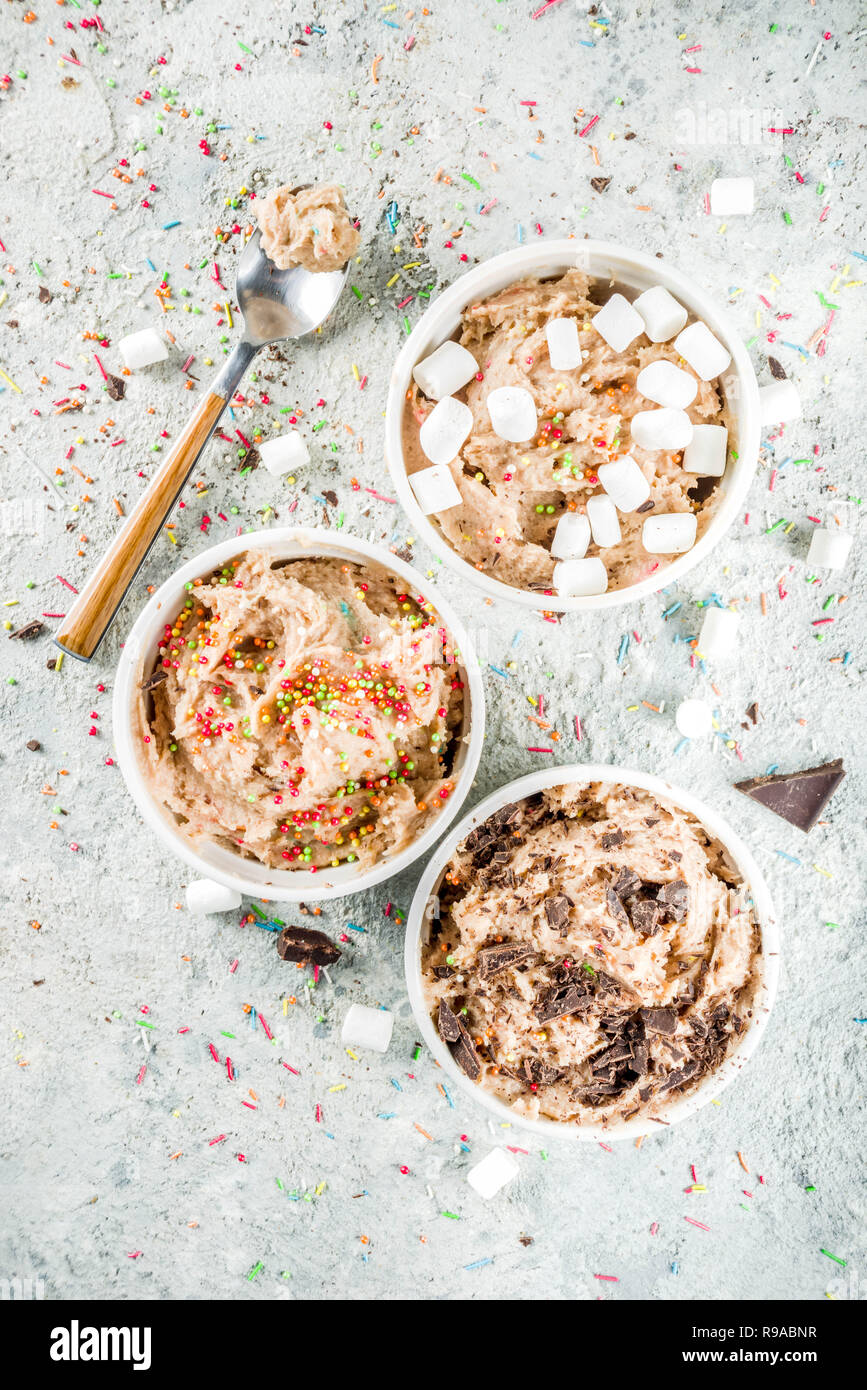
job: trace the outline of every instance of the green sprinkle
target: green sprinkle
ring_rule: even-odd
[[[784,222],[788,225],[792,225],[792,220],[791,216],[787,211],[783,211],[782,215]]]
[[[141,1026],[150,1029],[154,1029],[155,1025],[151,1023],[144,1020],[135,1020],[138,1026]]]
[[[247,1276],[249,1282],[251,1281],[262,1271],[264,1267],[263,1263],[259,1260]]]
[[[456,1214],[449,1211],[444,1211],[440,1214],[449,1219],[456,1220],[461,1220],[460,1216]]]
[[[361,290],[356,286],[352,284],[351,289],[353,293],[359,301],[363,300],[363,294]]]
[[[462,179],[468,182],[477,189],[481,190],[481,184],[473,177],[464,171],[461,175]]]
[[[841,1266],[846,1267],[847,1262],[828,1251],[823,1248],[819,1248],[821,1253]]]

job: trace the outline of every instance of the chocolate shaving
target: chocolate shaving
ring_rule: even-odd
[[[317,930],[294,926],[290,926],[281,931],[277,939],[277,950],[281,959],[307,965],[326,966],[334,964],[340,957],[341,952],[325,933]]]
[[[672,1036],[676,1032],[677,1018],[674,1010],[658,1008],[644,1008],[639,1010],[639,1017],[649,1032],[657,1034]]]
[[[649,511],[655,508],[655,502],[653,499],[649,499],[635,509],[637,514],[644,513]]]
[[[641,887],[641,880],[636,871],[631,868],[624,866],[619,871],[617,876],[612,882],[611,887],[614,893],[622,899],[637,892]]]
[[[530,946],[516,943],[504,943],[481,949],[478,953],[476,959],[479,974],[484,980],[503,970],[525,962],[536,954]]]
[[[141,683],[139,688],[143,691],[150,691],[160,684],[168,678],[168,671],[162,668],[157,668]]]
[[[627,900],[626,905],[633,928],[644,936],[654,935],[660,930],[659,909],[657,904],[645,899],[634,897]]]
[[[617,830],[604,834],[601,838],[600,844],[603,850],[609,850],[620,847],[624,842],[624,835],[622,831]]]
[[[545,915],[549,926],[556,929],[564,925],[568,918],[570,902],[564,894],[556,897],[547,899],[544,905]]]
[[[664,917],[677,922],[681,922],[686,918],[689,908],[689,888],[685,881],[679,879],[662,885],[657,895],[657,901],[661,906],[660,911]]]
[[[536,1018],[539,1023],[545,1023],[557,1018],[576,1013],[589,1011],[593,1004],[592,996],[582,992],[575,983],[564,988],[555,988],[542,997],[537,1005]]]
[[[447,1043],[455,1043],[461,1036],[461,1024],[449,1005],[442,999],[439,1004],[438,1017],[438,1030],[442,1039]]]
[[[40,286],[38,293],[39,301],[44,304],[49,304],[52,299],[51,291],[45,286]]]
[[[806,833],[812,829],[833,794],[845,776],[842,759],[838,758],[823,765],[787,774],[776,774],[758,777],[734,784],[735,788]]]

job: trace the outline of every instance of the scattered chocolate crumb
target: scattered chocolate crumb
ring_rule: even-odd
[[[281,959],[307,965],[327,966],[333,964],[340,958],[341,952],[325,933],[314,929],[309,929],[297,926],[289,926],[280,932],[277,938],[277,951]]]
[[[52,296],[50,290],[45,286],[40,286],[38,293],[39,301],[43,304],[49,304],[52,300]]]
[[[34,752],[40,750],[41,744],[37,739],[31,739],[26,744],[27,750]]]
[[[126,389],[126,383],[124,379],[110,373],[106,373],[106,387],[107,393],[113,401],[119,401],[124,398]]]
[[[525,962],[536,954],[529,945],[513,943],[504,943],[481,949],[477,954],[476,962],[480,976],[486,979],[502,970]]]
[[[168,678],[168,671],[162,668],[157,668],[141,683],[139,688],[143,691],[150,691],[160,684]]]
[[[611,177],[606,177],[598,176],[590,179],[590,185],[596,192],[601,193],[605,191],[611,182]]]
[[[768,356],[768,363],[772,376],[776,379],[786,379],[787,375],[786,371],[780,362],[772,356]]]
[[[8,634],[10,639],[26,640],[37,636],[42,630],[44,625],[40,620],[34,619],[17,630]]]

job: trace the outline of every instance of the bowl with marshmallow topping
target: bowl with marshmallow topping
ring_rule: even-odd
[[[716,810],[656,776],[607,765],[576,764],[524,776],[489,797],[458,823],[432,854],[408,914],[405,961],[408,990],[417,1025],[434,1057],[457,1088],[486,1107],[497,1120],[578,1139],[633,1138],[679,1121],[714,1099],[754,1052],[771,1012],[779,973],[779,931],[770,894],[752,854]]]
[[[395,488],[416,529],[449,566],[489,594],[541,610],[593,610],[639,599],[676,580],[708,553],[738,513],[755,471],[759,437],[758,388],[749,358],[726,314],[685,277],[651,257],[606,243],[562,240],[505,253],[467,273],[435,300],[410,335],[393,368],[387,407],[386,451]]]

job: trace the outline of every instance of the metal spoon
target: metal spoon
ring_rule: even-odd
[[[109,628],[129,588],[169,515],[230,399],[257,353],[263,346],[287,338],[300,338],[314,331],[334,309],[346,282],[349,266],[339,271],[314,273],[298,266],[285,270],[278,269],[262,251],[258,230],[244,248],[237,268],[236,297],[244,322],[244,333],[184,429],[171,452],[82,589],[54,640],[63,652],[89,662]]]

